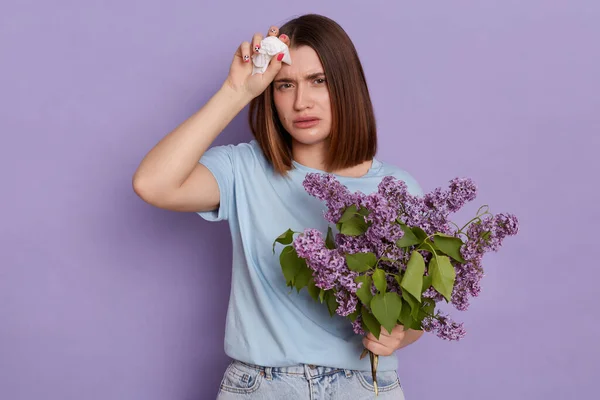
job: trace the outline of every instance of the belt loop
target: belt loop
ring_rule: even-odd
[[[305,376],[306,379],[310,381],[312,378],[310,371],[309,367],[310,368],[307,364],[303,364]]]
[[[265,378],[268,380],[272,380],[273,376],[272,375],[272,367],[265,367]]]

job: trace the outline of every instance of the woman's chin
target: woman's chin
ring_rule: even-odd
[[[324,134],[318,131],[307,132],[307,131],[300,132],[296,131],[292,131],[290,134],[295,141],[302,145],[313,145],[318,144],[326,140],[329,134]]]

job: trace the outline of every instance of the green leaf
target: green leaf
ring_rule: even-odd
[[[337,308],[338,308],[338,304],[333,291],[327,291],[325,296],[328,309],[331,317],[332,316],[334,315]]]
[[[410,307],[410,313],[411,317],[416,318],[420,309],[421,303],[410,294],[410,293],[406,291],[402,291],[402,297],[405,302],[404,305]]]
[[[402,300],[402,305],[400,315],[399,314],[398,322],[404,326],[404,330],[407,330],[413,323],[413,319],[411,316],[411,308],[410,303],[404,300]]]
[[[440,250],[436,248],[435,243],[433,243],[430,239],[426,239],[415,249],[417,250],[421,250],[426,251],[434,255],[436,254],[440,254],[441,252]]]
[[[368,216],[371,212],[370,210],[365,207],[361,207],[358,211],[358,214],[362,215],[364,217]]]
[[[460,238],[439,233],[434,235],[434,242],[437,248],[438,248],[444,253],[448,255],[458,262],[464,263],[466,262],[460,253],[460,249],[464,243]]]
[[[420,241],[420,242],[424,241],[427,237],[428,236],[426,232],[421,228],[417,226],[413,227],[411,229],[413,233]]]
[[[355,278],[355,282],[358,283],[362,282],[361,288],[357,289],[356,295],[364,305],[369,306],[373,296],[371,292],[372,278],[368,275],[363,275]]]
[[[404,233],[404,234],[402,238],[397,241],[396,240],[396,245],[401,248],[408,247],[422,243],[408,226],[402,223],[399,224]]]
[[[335,242],[333,234],[333,232],[330,226],[329,225],[326,239],[326,247],[329,249],[335,249]]]
[[[341,226],[340,232],[345,235],[352,236],[358,236],[365,233],[368,228],[368,225],[363,216],[357,214],[356,216],[345,222]]]
[[[353,204],[353,205],[346,207],[342,215],[338,221],[338,223],[343,224],[343,223],[348,221],[355,216],[358,212],[356,205]]]
[[[286,245],[291,244],[293,240],[293,236],[294,232],[290,229],[287,230],[287,231],[282,234],[274,241],[273,246],[273,253],[275,253],[275,249],[276,243],[280,243]]]
[[[422,326],[421,328],[423,318],[417,319],[412,318],[412,320],[409,326],[410,329],[417,330],[422,330]]]
[[[387,282],[386,278],[385,273],[382,269],[376,269],[374,273],[373,274],[373,280],[377,289],[380,293],[385,293],[387,288]]]
[[[444,296],[447,302],[450,301],[455,279],[455,269],[451,264],[449,258],[445,256],[439,256],[436,258],[432,258],[429,267],[429,271],[432,278],[432,285],[438,292]]]
[[[306,261],[298,256],[293,246],[285,246],[280,255],[280,262],[285,279],[288,284],[293,284],[295,276],[299,271],[302,266],[306,266]]]
[[[326,293],[324,289],[320,289],[319,295],[319,299],[322,304],[324,301],[325,293]]]
[[[408,292],[419,302],[421,301],[421,297],[423,281],[423,277],[425,270],[425,263],[422,255],[417,251],[413,251],[407,265],[401,284],[401,288]]]
[[[384,294],[381,293],[374,296],[371,302],[371,307],[373,314],[385,329],[391,333],[401,312],[402,306],[402,300],[398,294],[394,292],[389,292]]]
[[[298,293],[299,293],[301,289],[308,285],[309,282],[312,278],[312,270],[306,266],[306,263],[304,263],[304,266],[299,268],[299,270],[296,275],[295,278],[295,285],[297,289]]]
[[[400,275],[395,275],[394,278],[398,284],[400,286],[401,286],[402,276]]]
[[[316,287],[314,280],[315,279],[310,279],[307,290],[311,297],[316,301],[319,299],[320,290],[322,290],[320,288]]]
[[[377,319],[369,312],[365,306],[362,306],[361,312],[362,320],[364,325],[363,329],[366,327],[365,331],[367,331],[371,333],[379,340],[380,335],[381,325]]]
[[[360,314],[360,305],[357,305],[356,310],[352,313],[348,315],[348,318],[353,322],[355,322],[357,318]]]
[[[435,308],[435,304],[436,304],[434,300],[429,298],[425,298],[427,299],[424,299],[422,305],[421,304],[421,309],[429,315],[434,315]]]
[[[423,276],[423,278],[422,293],[424,292],[432,286],[432,279],[431,275],[426,275],[428,276]]]
[[[355,272],[364,272],[372,268],[377,262],[376,254],[369,252],[365,253],[345,254],[345,258],[349,269]]]

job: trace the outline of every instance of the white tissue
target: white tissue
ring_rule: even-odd
[[[266,70],[272,57],[280,53],[285,53],[282,61],[291,66],[291,59],[288,46],[278,38],[274,36],[270,36],[263,39],[260,44],[260,48],[258,54],[255,53],[252,57],[253,65],[253,70],[252,75],[259,73],[264,73]]]

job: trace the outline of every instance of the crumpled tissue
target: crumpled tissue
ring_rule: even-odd
[[[252,75],[259,73],[264,73],[266,70],[272,57],[280,53],[285,53],[282,61],[289,65],[292,64],[288,46],[278,38],[274,36],[270,36],[263,39],[260,44],[260,48],[257,55],[256,53],[252,56],[253,66],[253,70]]]

